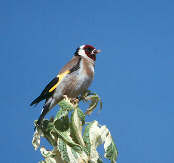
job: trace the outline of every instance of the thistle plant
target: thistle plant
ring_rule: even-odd
[[[108,159],[113,163],[115,163],[117,158],[118,153],[110,132],[105,125],[101,125],[95,120],[91,122],[85,122],[85,116],[91,114],[96,107],[99,102],[102,108],[102,103],[100,97],[96,94],[92,93],[88,91],[79,98],[79,101],[85,101],[89,102],[89,107],[85,113],[79,108],[77,100],[75,103],[66,97],[59,103],[60,108],[56,115],[54,119],[53,118],[49,120],[45,119],[44,118],[42,128],[37,128],[33,136],[32,143],[36,151],[40,145],[40,136],[44,137],[51,145],[53,148],[52,150],[48,150],[44,147],[41,147],[40,150],[41,153],[44,158],[40,163],[101,163],[103,162],[97,150],[97,148],[100,144],[104,144],[104,150],[105,152],[104,157]],[[83,135],[82,132],[83,128],[84,130]],[[33,122],[36,124],[37,121]]]

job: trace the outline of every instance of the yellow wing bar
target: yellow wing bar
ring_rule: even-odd
[[[67,69],[65,72],[58,75],[57,74],[58,80],[58,82],[48,91],[51,92],[55,89],[56,89],[59,84],[63,78],[63,76],[64,78],[66,74],[70,73],[69,69],[68,71]]]

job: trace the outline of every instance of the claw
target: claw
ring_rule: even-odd
[[[63,96],[65,100],[66,101],[70,103],[70,105],[71,103],[73,107],[77,107],[79,102],[79,99],[77,98],[69,98],[67,95],[63,95]]]
[[[75,106],[77,106],[79,102],[79,99],[77,98],[72,98],[74,99],[70,99],[70,102]]]

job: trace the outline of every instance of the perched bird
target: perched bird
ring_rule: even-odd
[[[38,127],[41,123],[46,114],[57,104],[63,99],[65,95],[70,98],[76,98],[81,94],[87,90],[91,83],[93,79],[94,75],[94,69],[96,58],[96,54],[100,52],[100,50],[96,50],[93,46],[89,45],[83,45],[78,48],[74,54],[73,58],[63,67],[59,73],[44,89],[38,97],[34,100],[32,102],[30,105],[36,104],[43,100],[45,100],[45,105],[44,103],[43,109],[39,118],[36,125]]]

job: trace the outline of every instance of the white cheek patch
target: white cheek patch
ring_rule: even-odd
[[[79,55],[84,57],[88,57],[87,56],[84,50],[80,49],[79,51]]]
[[[79,50],[79,55],[84,57],[87,58],[87,56],[84,50],[82,49],[86,46],[84,45],[82,45]]]
[[[85,51],[81,49],[79,51],[79,55],[84,57],[85,58],[89,61],[93,63],[94,63],[94,61],[86,55]]]

